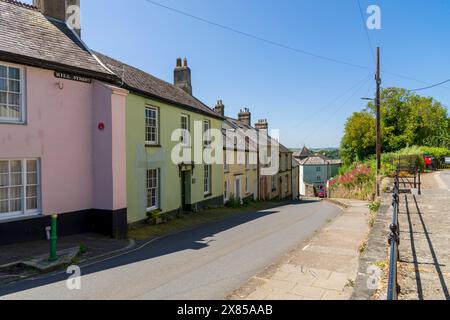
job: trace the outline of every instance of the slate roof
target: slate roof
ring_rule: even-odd
[[[255,129],[236,119],[231,118],[226,116],[222,126],[222,130],[224,142],[224,147],[226,150],[229,145],[233,145],[237,149],[241,151],[245,151],[245,146],[244,148],[240,148],[240,146],[235,146],[235,142],[231,140],[229,136],[226,134],[227,130],[235,131],[240,130],[253,130]],[[249,136],[249,146],[251,151],[256,151],[257,149],[257,140],[251,139]],[[244,135],[245,134],[241,133],[241,138],[245,139]]]
[[[192,111],[201,113],[215,118],[222,119],[222,117],[200,101],[183,90],[169,83],[155,77],[139,69],[129,65],[98,52],[93,52],[105,65],[107,67],[116,73],[124,81],[124,87],[139,94],[162,100],[166,102],[175,104],[188,109]]]
[[[300,165],[326,165],[341,164],[341,161],[339,160],[330,160],[324,157],[319,155],[314,155],[316,156],[309,157],[302,160],[297,160]]]
[[[116,76],[103,67],[95,58],[84,44],[79,38],[64,22],[46,17],[34,7],[17,1],[9,0],[0,0],[0,59],[6,61],[20,63],[53,70],[64,71],[72,70],[83,75],[100,78],[102,80],[118,80]]]
[[[309,149],[304,146],[301,151],[297,152],[296,152],[292,155],[295,157],[308,157],[313,155],[313,154]]]

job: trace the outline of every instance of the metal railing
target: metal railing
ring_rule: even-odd
[[[398,300],[399,287],[397,279],[397,266],[399,258],[400,230],[398,215],[399,215],[400,187],[400,169],[398,165],[397,167],[394,180],[393,197],[393,216],[392,223],[390,226],[390,233],[389,238],[390,252],[389,275],[387,297],[388,300]]]

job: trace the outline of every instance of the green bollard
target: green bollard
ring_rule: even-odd
[[[49,261],[56,261],[57,259],[57,252],[56,254],[57,248],[57,216],[55,213],[51,218],[51,227],[50,246],[50,252]]]

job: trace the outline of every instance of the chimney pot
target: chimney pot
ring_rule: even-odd
[[[222,101],[223,100],[218,100],[216,106],[214,107],[214,111],[219,114],[223,117],[225,116],[225,107]]]
[[[70,24],[74,31],[81,37],[80,20],[79,22],[80,16],[74,16],[74,13],[69,11],[70,6],[75,6],[80,8],[80,0],[33,0],[33,5],[44,15]],[[75,13],[76,15],[79,11]]]
[[[189,94],[192,95],[191,70],[190,69],[187,65],[187,60],[185,57],[184,62],[184,67],[182,67],[182,62],[181,58],[177,58],[177,66],[174,71],[174,85],[179,88],[180,88]]]

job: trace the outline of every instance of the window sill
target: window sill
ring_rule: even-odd
[[[39,212],[35,213],[30,213],[26,214],[12,215],[3,217],[2,218],[0,214],[0,223],[5,223],[18,221],[23,220],[31,219],[40,217],[44,216]]]
[[[206,193],[208,194],[204,194],[204,198],[208,198],[212,196],[212,193]]]
[[[163,147],[159,144],[145,143],[145,147],[148,148],[160,148]]]
[[[27,124],[26,121],[22,121],[8,120],[4,120],[0,119],[0,125],[25,125]]]

